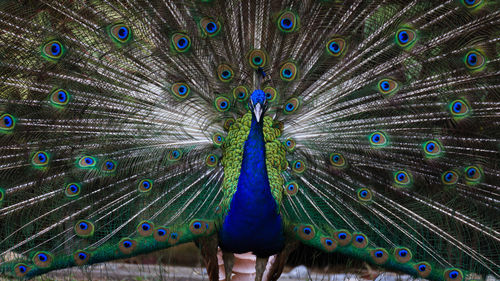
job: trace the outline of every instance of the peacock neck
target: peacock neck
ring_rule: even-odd
[[[253,114],[250,131],[247,139],[244,145],[243,158],[236,191],[231,201],[230,208],[224,221],[221,236],[221,245],[224,250],[239,253],[252,251],[258,256],[268,256],[276,253],[282,249],[283,245],[283,237],[281,216],[278,214],[276,202],[272,196],[266,166],[266,153],[262,120],[258,122]]]

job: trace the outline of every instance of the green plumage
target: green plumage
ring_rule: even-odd
[[[276,259],[285,261],[297,241],[325,252],[337,252],[387,269],[433,280],[457,281],[500,276],[500,81],[500,3],[491,0],[411,1],[196,1],[25,0],[0,2],[0,277],[28,278],[61,268],[88,265],[137,255],[193,241],[200,246],[211,280],[218,280],[214,260],[223,226],[238,187],[245,146],[257,111],[251,94],[260,89],[264,92],[262,127],[266,162],[254,169],[265,169],[282,228],[285,246]],[[276,265],[271,279],[275,281],[283,269]],[[242,233],[266,233],[261,229],[242,229]]]

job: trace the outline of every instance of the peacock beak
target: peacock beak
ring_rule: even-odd
[[[254,107],[254,113],[258,123],[259,121],[260,123],[260,119],[263,112],[263,110],[260,104],[261,103],[257,103]]]

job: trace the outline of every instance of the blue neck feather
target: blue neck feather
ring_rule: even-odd
[[[278,212],[277,205],[271,193],[270,186],[265,161],[265,145],[263,131],[263,120],[257,121],[254,115],[252,115],[252,121],[249,135],[244,145],[243,157],[240,174],[236,191],[232,199],[228,213],[225,218],[220,236],[220,243],[223,250],[235,253],[242,253],[252,251],[255,255],[265,257],[278,253],[283,248],[284,242],[281,217]]]

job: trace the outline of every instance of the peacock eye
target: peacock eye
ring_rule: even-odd
[[[222,64],[218,66],[217,71],[219,79],[223,82],[228,82],[232,80],[234,72],[230,66],[226,64]]]
[[[341,38],[334,38],[330,40],[329,40],[326,45],[327,52],[332,56],[338,57],[344,53],[346,45],[345,40]]]
[[[469,107],[465,100],[460,99],[451,102],[449,107],[450,109],[450,111],[453,117],[458,118],[462,118],[468,116],[470,113]]]
[[[286,12],[282,12],[277,21],[278,27],[282,32],[292,32],[296,30],[298,25],[297,24],[298,18],[293,12],[289,11],[284,11]]]
[[[190,88],[186,83],[182,82],[180,82],[172,84],[171,89],[170,87],[171,92],[177,99],[182,100],[188,97],[190,92]]]
[[[214,105],[217,111],[222,112],[229,110],[230,106],[230,104],[229,99],[223,96],[220,96],[216,98],[214,102]]]
[[[78,162],[78,166],[81,168],[94,168],[96,164],[96,161],[94,157],[89,156],[85,156],[81,158],[80,159]]]
[[[407,187],[411,186],[412,182],[412,178],[410,174],[408,172],[404,171],[396,171],[398,172],[394,173],[394,180],[397,186],[403,187]]]
[[[483,174],[483,173],[480,167],[478,166],[469,166],[465,168],[465,178],[468,184],[475,184],[481,181]]]
[[[0,116],[0,132],[3,131],[8,132],[6,131],[10,131],[14,128],[15,124],[15,121],[13,116],[9,114],[5,113]]]
[[[113,25],[109,27],[109,33],[113,41],[118,44],[124,44],[130,41],[132,37],[132,35],[131,31],[129,27],[122,23],[118,23]]]
[[[330,162],[331,165],[337,168],[345,168],[347,165],[347,163],[344,157],[341,153],[332,153],[329,158]]]
[[[396,40],[398,45],[404,48],[408,48],[412,46],[415,42],[417,37],[415,31],[412,30],[408,28],[400,28],[396,33]]]
[[[215,133],[212,137],[213,144],[218,147],[221,146],[224,141],[224,137],[219,133]]]
[[[290,98],[285,104],[284,109],[284,113],[286,114],[290,114],[296,111],[298,107],[300,104],[299,100],[296,98]]]
[[[218,161],[218,157],[214,154],[210,154],[206,157],[205,161],[206,165],[210,167],[215,167],[217,165]]]
[[[49,156],[46,152],[42,151],[39,151],[34,154],[32,158],[32,164],[36,167],[43,167],[48,165],[49,160]]]
[[[386,97],[389,97],[396,93],[399,89],[399,83],[391,79],[383,79],[378,82],[378,91],[383,95]]]
[[[215,20],[211,18],[203,18],[200,22],[200,24],[202,28],[203,34],[207,36],[212,37],[218,34],[220,30],[220,23]]]
[[[168,160],[171,161],[176,161],[180,160],[182,156],[182,152],[180,150],[174,149],[176,150],[171,150],[168,155]]]
[[[468,52],[465,56],[465,61],[466,67],[470,69],[471,70],[478,70],[482,69],[485,65],[486,64],[486,60],[483,54],[477,50],[473,50]]]
[[[262,67],[266,65],[267,61],[267,55],[263,50],[255,49],[249,53],[249,63],[252,68],[257,69]]]
[[[453,171],[445,171],[442,175],[442,180],[443,184],[448,185],[453,185],[457,183],[459,177],[457,172]]]
[[[373,196],[370,190],[366,188],[361,188],[357,190],[357,196],[359,200],[363,202],[367,202],[371,201]]]
[[[64,55],[65,51],[65,49],[61,42],[57,40],[53,40],[44,44],[42,48],[42,56],[46,59],[54,62],[58,60]]]
[[[247,100],[249,96],[248,93],[248,89],[244,86],[238,86],[233,89],[233,97],[238,101],[242,102]]]
[[[470,9],[473,9],[479,7],[483,2],[483,0],[463,0],[463,2],[462,2],[464,6]]]
[[[297,68],[295,64],[291,62],[287,62],[281,67],[280,71],[280,75],[281,79],[288,82],[293,81],[296,77],[297,72]]]
[[[89,221],[85,220],[81,220],[76,223],[74,228],[75,232],[79,237],[83,237],[83,238],[92,236],[94,232],[94,225]]]
[[[369,135],[369,137],[370,145],[375,148],[383,147],[387,145],[388,143],[388,139],[384,132],[377,131]]]
[[[302,160],[297,160],[293,162],[292,166],[292,170],[297,173],[303,173],[306,167]]]
[[[285,187],[285,190],[288,195],[294,195],[298,193],[299,188],[298,184],[294,181],[290,182],[288,182]]]
[[[434,140],[428,140],[430,141],[426,141],[423,145],[424,153],[425,157],[430,158],[436,158],[442,155],[443,153],[443,149],[441,145],[438,141]]]
[[[266,98],[268,102],[272,102],[276,100],[277,96],[277,91],[272,87],[268,86],[263,89],[263,90],[265,94],[265,98]]]
[[[68,104],[69,100],[69,95],[67,91],[62,89],[57,89],[51,93],[49,98],[52,105],[56,107],[62,107]]]
[[[145,193],[143,192],[148,192],[152,190],[153,185],[153,181],[149,179],[144,179],[140,181],[138,185],[138,189],[139,191]]]
[[[181,53],[184,52],[185,52],[190,49],[191,43],[191,39],[186,34],[180,33],[176,33],[172,35],[171,40],[174,50]]]
[[[65,192],[65,196],[69,198],[72,198],[78,196],[80,192],[80,186],[76,183],[69,183],[71,184],[66,185]]]

